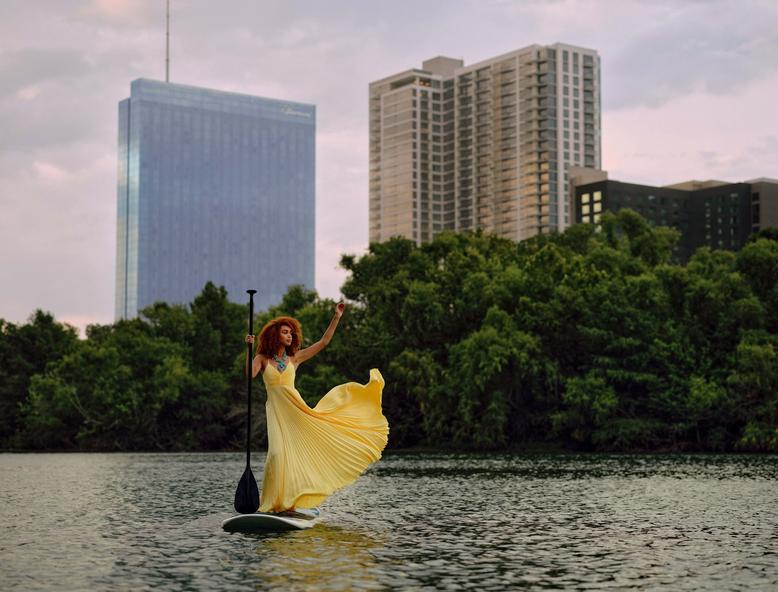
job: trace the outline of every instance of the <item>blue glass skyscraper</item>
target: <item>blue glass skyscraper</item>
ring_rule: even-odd
[[[130,97],[119,103],[116,318],[131,318],[153,302],[190,303],[208,281],[225,286],[232,301],[243,302],[246,288],[258,288],[256,301],[260,309],[277,303],[292,283],[314,288],[315,178],[315,106],[142,79],[132,81]]]

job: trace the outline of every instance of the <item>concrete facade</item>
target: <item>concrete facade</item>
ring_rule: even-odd
[[[421,245],[443,230],[464,231],[480,229],[518,241],[538,234],[564,230],[573,220],[568,193],[568,167],[601,167],[600,60],[597,51],[558,43],[550,46],[534,45],[468,66],[458,59],[438,57],[423,62],[421,69],[410,69],[369,84],[370,143],[369,234],[371,243],[402,235]]]

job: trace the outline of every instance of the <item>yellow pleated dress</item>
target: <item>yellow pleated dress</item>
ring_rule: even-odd
[[[328,392],[313,409],[308,406],[294,386],[296,368],[290,362],[281,373],[271,363],[266,366],[263,377],[267,393],[266,413],[267,417],[268,451],[264,469],[259,512],[279,512],[294,508],[314,508],[336,490],[354,482],[369,465],[380,458],[388,439],[388,423],[381,410],[383,379],[378,369],[371,370],[368,384],[349,383],[337,386]]]

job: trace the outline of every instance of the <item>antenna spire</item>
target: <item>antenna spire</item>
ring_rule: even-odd
[[[169,33],[170,25],[170,0],[166,0],[166,51],[165,74],[165,82],[169,82],[169,72],[170,52],[169,43],[170,31]]]

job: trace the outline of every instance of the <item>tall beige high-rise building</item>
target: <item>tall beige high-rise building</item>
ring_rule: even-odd
[[[597,51],[558,43],[548,46],[534,45],[468,66],[458,59],[438,57],[423,62],[422,69],[413,69],[370,83],[370,181],[369,236],[371,243],[402,235],[421,245],[443,230],[463,231],[480,229],[516,240],[566,228],[575,219],[568,198],[568,167],[601,168],[600,63]]]

